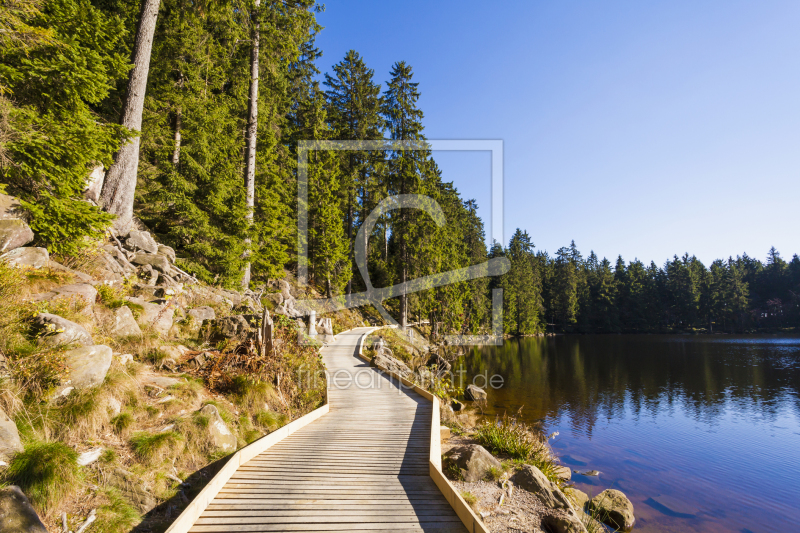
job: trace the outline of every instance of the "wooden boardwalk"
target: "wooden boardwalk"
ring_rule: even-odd
[[[429,455],[432,403],[413,391],[403,391],[356,356],[360,339],[373,328],[360,328],[338,335],[336,342],[321,351],[329,373],[328,414],[284,439],[240,467],[196,521],[190,532],[201,533],[307,531],[368,531],[464,533],[468,531],[429,476]],[[347,386],[349,376],[359,384]]]

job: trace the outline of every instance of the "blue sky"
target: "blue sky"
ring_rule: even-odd
[[[527,230],[538,248],[552,253],[573,239],[585,256],[592,249],[602,257],[664,261],[674,254],[693,253],[704,262],[745,252],[763,259],[774,244],[787,259],[800,248],[800,1],[717,1],[511,2],[376,0],[329,2],[318,19],[325,28],[316,41],[323,54],[318,66],[325,73],[351,48],[357,50],[384,84],[394,61],[404,60],[413,65],[428,139],[502,139],[504,143],[504,230],[506,241],[517,226]],[[447,181],[453,181],[466,198],[476,198],[487,222],[490,208],[490,161],[487,153],[434,153]]]

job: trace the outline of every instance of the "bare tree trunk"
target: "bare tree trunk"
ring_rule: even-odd
[[[354,218],[353,205],[353,192],[351,187],[348,191],[348,247],[349,245],[348,255],[351,272],[351,276],[348,280],[346,291],[346,301],[349,306],[351,299],[352,287],[352,283],[354,256],[353,229]]]
[[[137,182],[140,137],[138,133],[121,147],[114,162],[107,172],[99,200],[100,205],[110,213],[116,215],[115,228],[124,233],[129,229],[133,215],[134,194]],[[134,65],[130,75],[123,111],[122,125],[137,132],[141,131],[142,115],[154,34],[160,4],[160,0],[142,0],[142,8],[134,46],[133,61]]]
[[[255,175],[256,165],[256,147],[258,119],[259,52],[260,48],[260,21],[254,24],[251,54],[251,79],[249,95],[249,112],[247,128],[245,182],[247,207],[248,211],[246,217],[249,232],[252,228],[254,217]],[[251,253],[251,240],[249,236],[245,241],[245,256],[246,262],[241,285],[243,290],[249,288],[251,273],[251,264],[249,260]],[[255,0],[256,17],[260,6],[260,0]]]
[[[172,164],[177,167],[179,163],[180,159],[181,139],[181,128],[182,124],[181,109],[182,108],[178,107],[175,118],[174,146],[172,158]]]

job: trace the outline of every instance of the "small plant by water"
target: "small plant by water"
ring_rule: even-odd
[[[558,463],[548,443],[548,439],[539,432],[514,418],[505,415],[492,421],[485,421],[476,428],[475,439],[483,446],[493,453],[505,455],[518,462],[534,465],[553,482],[560,483],[556,471]]]

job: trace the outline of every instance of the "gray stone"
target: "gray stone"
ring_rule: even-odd
[[[435,374],[440,377],[448,373],[451,369],[451,364],[437,354],[433,354],[426,363],[426,366],[432,367]]]
[[[385,347],[382,351],[374,356],[370,363],[371,366],[378,368],[384,371],[393,373],[407,379],[413,376],[413,373],[407,365],[401,361],[389,355],[390,351]]]
[[[70,371],[70,375],[69,384],[77,389],[95,387],[102,384],[110,367],[113,357],[113,353],[110,347],[102,345],[97,345],[68,350],[65,354],[66,364]]]
[[[556,515],[546,515],[542,517],[542,525],[549,531],[553,533],[586,533],[587,531],[583,524],[574,512],[569,512],[564,515],[560,514]]]
[[[157,254],[167,257],[170,262],[174,263],[176,259],[176,254],[174,249],[168,246],[159,244]]]
[[[613,489],[607,489],[588,501],[589,508],[597,512],[599,519],[605,523],[618,529],[628,530],[632,528],[635,522],[634,511],[633,505],[627,497],[620,491]]]
[[[200,324],[202,324],[206,320],[213,320],[216,318],[214,309],[209,306],[201,306],[189,310],[187,313],[193,320]]]
[[[111,335],[116,338],[120,338],[132,336],[141,336],[142,332],[130,308],[125,305],[114,310],[114,325],[111,331]]]
[[[202,325],[209,333],[209,341],[214,343],[226,340],[244,340],[251,330],[250,325],[243,315],[235,315],[211,320],[206,320]]]
[[[125,243],[127,247],[136,250],[143,250],[151,254],[157,254],[159,250],[158,245],[149,232],[135,230],[131,230],[129,233]]]
[[[18,486],[11,485],[0,490],[0,533],[48,533],[48,531],[31,505],[28,499]]]
[[[200,409],[200,413],[208,417],[209,421],[208,427],[211,438],[215,447],[223,451],[234,451],[237,446],[237,439],[227,427],[224,421],[220,415],[216,406],[209,404]]]
[[[572,501],[574,508],[580,510],[584,509],[589,500],[588,494],[574,487],[569,490],[567,494],[568,498]]]
[[[279,293],[274,293],[270,294],[263,295],[263,299],[268,301],[272,303],[273,307],[278,306],[282,304],[284,300],[283,296]]]
[[[88,311],[91,312],[97,298],[98,292],[93,286],[87,283],[74,284],[62,286],[54,289],[49,292],[35,295],[31,300],[38,301],[48,301],[56,299],[78,299],[83,301],[87,306]]]
[[[47,266],[49,261],[49,256],[48,252],[45,248],[31,247],[20,247],[0,255],[0,260],[3,260],[10,265],[20,267],[27,267],[37,269]]]
[[[156,375],[149,375],[143,377],[141,381],[143,385],[151,385],[162,389],[166,389],[174,385],[181,383],[181,380],[176,378],[166,376]]]
[[[89,200],[95,203],[99,201],[100,194],[103,186],[105,175],[104,165],[100,164],[93,168],[87,179],[86,186],[83,192],[84,199]]]
[[[472,384],[469,384],[464,393],[465,399],[473,401],[486,400],[487,394],[484,390]]]
[[[97,447],[80,454],[78,457],[77,462],[80,466],[86,466],[95,462],[99,459],[102,453],[103,449],[102,447]]]
[[[33,240],[34,235],[30,227],[22,219],[2,219],[0,222],[0,253],[4,253],[15,249],[25,245]]]
[[[536,467],[532,465],[522,465],[524,466],[513,475],[512,481],[521,488],[529,492],[536,494],[543,504],[550,508],[557,509],[571,509],[571,505],[565,496],[555,484],[548,480],[546,476]]]
[[[169,261],[166,256],[162,255],[138,252],[131,258],[131,262],[136,265],[150,265],[156,269],[163,273],[168,273],[170,268]]]
[[[105,403],[109,413],[111,417],[117,416],[121,413],[122,405],[120,401],[113,397],[107,397]]]
[[[95,343],[88,331],[78,324],[65,319],[59,316],[47,313],[40,313],[35,318],[33,322],[34,331],[42,337],[42,341],[45,345],[52,346],[75,344],[83,346],[90,346]]]
[[[0,459],[8,463],[13,456],[24,449],[21,442],[15,422],[0,408]]]
[[[136,320],[141,327],[145,329],[152,327],[155,331],[161,334],[167,334],[172,326],[173,321],[174,309],[166,306],[168,304],[160,305],[148,302],[139,298],[129,297],[125,299],[132,304],[140,308],[140,312]]]
[[[276,289],[280,292],[284,299],[292,298],[291,290],[291,286],[288,281],[281,279],[275,280],[269,280],[266,286],[272,289]]]
[[[124,366],[131,362],[135,361],[134,360],[133,354],[121,354],[118,356],[121,365]]]
[[[11,219],[24,219],[26,214],[21,208],[20,202],[18,198],[4,194],[0,194],[0,220]]]
[[[570,468],[562,465],[555,468],[556,474],[559,479],[564,482],[567,482],[571,480],[571,475],[572,473]]]
[[[131,473],[120,468],[116,468],[105,473],[105,481],[113,487],[118,489],[123,495],[127,499],[133,503],[140,513],[144,514],[155,508],[159,501],[151,494],[152,491],[145,485],[140,476]]]
[[[486,449],[479,445],[474,444],[455,447],[448,451],[444,456],[444,464],[450,468],[455,467],[461,472],[464,481],[469,482],[477,482],[486,478],[492,468],[499,470],[502,468],[501,463],[489,453]]]

